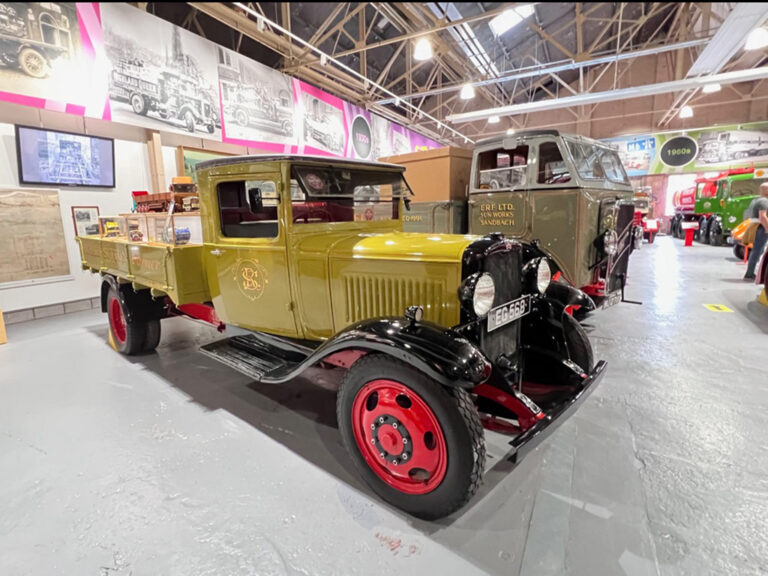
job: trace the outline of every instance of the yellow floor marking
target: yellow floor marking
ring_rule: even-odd
[[[716,304],[704,304],[705,307],[709,310],[715,312],[732,312],[734,311],[724,305]]]
[[[0,310],[0,344],[3,344],[7,342],[7,336],[4,322],[2,310]]]

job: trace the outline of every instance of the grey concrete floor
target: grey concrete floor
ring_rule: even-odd
[[[9,344],[0,347],[0,575],[264,575],[409,574],[637,575],[768,574],[768,310],[753,301],[759,289],[740,280],[744,267],[727,250],[698,245],[687,249],[668,237],[634,254],[627,297],[644,301],[642,306],[624,304],[595,315],[587,322],[598,357],[609,361],[609,370],[599,389],[571,420],[517,466],[503,461],[505,439],[489,434],[491,457],[483,489],[468,507],[435,524],[415,520],[375,499],[353,472],[336,429],[334,407],[338,372],[316,369],[283,386],[259,385],[197,353],[198,346],[219,337],[213,329],[181,319],[166,320],[158,353],[131,359],[115,354],[106,344],[106,316],[91,311],[9,327]],[[726,304],[733,312],[711,312],[703,304]]]

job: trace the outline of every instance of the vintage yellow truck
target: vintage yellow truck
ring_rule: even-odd
[[[250,331],[203,346],[202,352],[264,383],[282,383],[318,362],[347,369],[338,394],[337,413],[340,432],[355,467],[379,496],[415,516],[433,519],[448,515],[468,502],[479,486],[485,465],[484,427],[510,435],[510,457],[518,458],[548,435],[583,402],[604,374],[605,362],[595,363],[588,338],[580,325],[564,310],[573,289],[551,281],[551,262],[533,247],[492,232],[486,236],[403,233],[402,215],[408,208],[410,192],[400,166],[326,158],[279,155],[219,158],[197,165],[203,242],[176,246],[118,238],[80,237],[82,267],[102,275],[101,309],[108,314],[111,340],[124,355],[149,352],[159,344],[161,319],[182,314],[223,328],[228,323]]]

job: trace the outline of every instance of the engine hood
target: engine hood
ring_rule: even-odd
[[[389,232],[377,234],[363,233],[351,234],[337,239],[328,251],[329,259],[351,259],[394,260],[459,263],[467,246],[479,237],[471,235],[430,234],[420,233]]]

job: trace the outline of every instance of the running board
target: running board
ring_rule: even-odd
[[[302,345],[265,335],[248,334],[236,336],[215,342],[201,347],[200,352],[258,381],[267,380],[281,380],[283,376],[292,372],[305,360],[310,356],[313,350]]]

